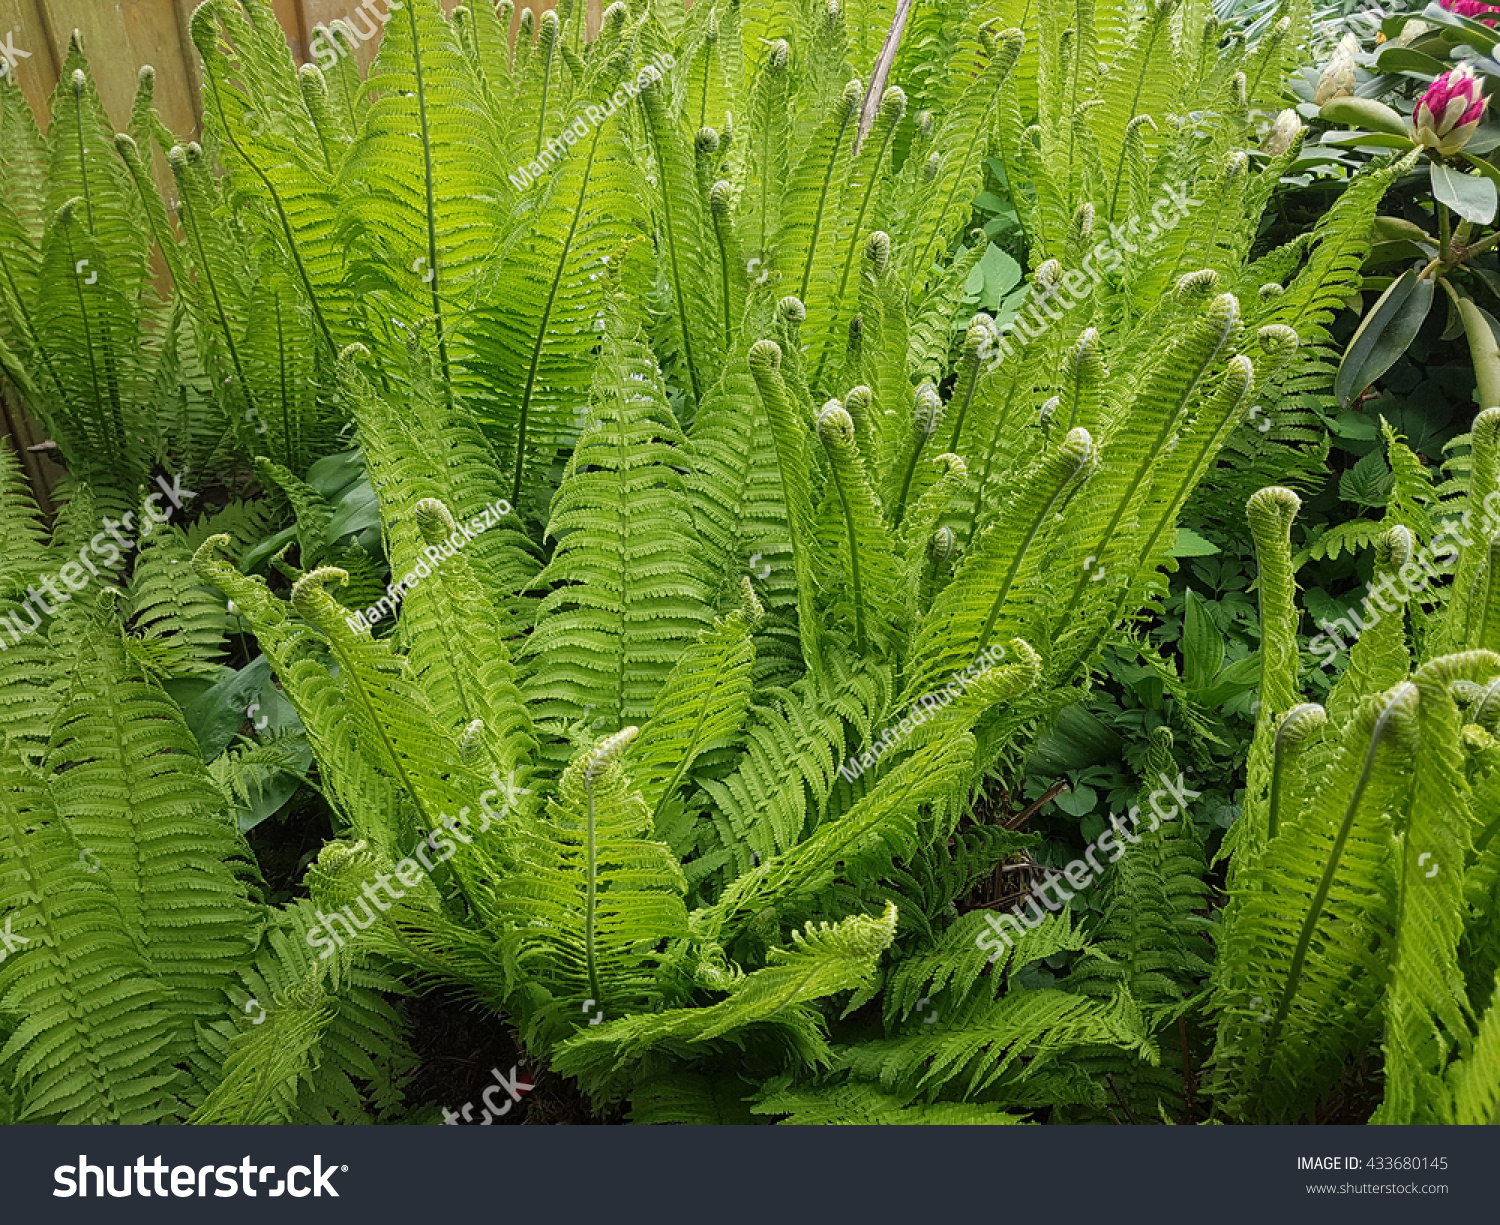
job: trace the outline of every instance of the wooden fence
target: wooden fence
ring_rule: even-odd
[[[148,63],[157,69],[156,100],[164,121],[175,132],[186,137],[197,133],[201,79],[198,58],[189,35],[189,20],[199,0],[0,0],[0,47],[16,51],[15,76],[40,117],[45,115],[46,102],[55,86],[71,33],[80,31],[104,103],[117,124],[123,126],[133,97],[139,68]],[[357,20],[361,0],[270,0],[295,54],[303,63],[312,60],[309,48],[318,26],[343,18]],[[536,11],[553,9],[557,0],[524,0]],[[367,64],[378,43],[373,40],[359,49]],[[590,26],[598,22],[598,0],[589,5]],[[459,0],[444,0],[450,10]]]

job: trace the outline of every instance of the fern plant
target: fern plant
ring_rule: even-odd
[[[1234,832],[1230,904],[1225,914],[1213,997],[1218,1020],[1215,1091],[1225,1112],[1252,1121],[1293,1121],[1313,1115],[1354,1061],[1379,1052],[1384,1068],[1383,1096],[1373,1121],[1392,1123],[1494,1123],[1500,1084],[1486,1038],[1494,1022],[1495,957],[1492,713],[1500,665],[1491,617],[1496,448],[1500,412],[1487,408],[1475,422],[1467,481],[1444,503],[1398,438],[1390,438],[1393,465],[1408,473],[1418,500],[1392,498],[1376,553],[1375,580],[1381,595],[1365,602],[1362,631],[1325,707],[1299,703],[1294,583],[1287,537],[1299,502],[1289,490],[1268,489],[1251,501],[1251,519],[1262,561],[1262,615],[1270,650],[1244,819]],[[1429,587],[1430,577],[1452,573],[1452,586]],[[1460,544],[1437,547],[1451,526]]]
[[[356,1122],[398,1103],[397,1084],[410,1065],[400,1018],[385,997],[402,985],[358,954],[325,964],[304,944],[305,906],[273,910],[258,899],[258,872],[182,716],[156,677],[133,660],[112,592],[91,607],[68,609],[52,627],[43,652],[58,681],[47,689],[13,690],[7,709],[0,818],[0,909],[9,938],[0,968],[0,1068],[17,1122],[157,1123],[230,1117],[242,1122]],[[245,1034],[278,1059],[245,1066],[243,1081],[224,1060]]]

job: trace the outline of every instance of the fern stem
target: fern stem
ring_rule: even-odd
[[[1166,22],[1153,16],[1151,37],[1142,61],[1140,74],[1137,79],[1135,92],[1126,116],[1127,122],[1134,117],[1142,94],[1156,40]],[[1129,140],[1123,140],[1115,177],[1115,183],[1109,210],[1109,220],[1114,222],[1123,175]]]
[[[710,207],[719,257],[726,346],[730,345],[733,335],[733,306],[731,288],[732,284],[728,248],[728,239],[724,231],[724,225],[728,218],[720,216],[720,209]]]
[[[534,156],[534,160],[540,158],[544,143],[547,109],[550,95],[551,73],[556,51],[557,37],[555,33],[553,37],[547,44],[543,69],[542,82]],[[544,20],[542,34],[544,42],[546,37],[546,24]]]
[[[126,452],[125,439],[111,427],[119,424],[121,419],[117,395],[112,394],[108,397],[111,411],[105,409],[106,396],[100,384],[99,358],[95,354],[94,332],[89,315],[82,277],[72,277],[81,315],[94,403],[100,414],[99,422],[112,456],[124,456]],[[76,250],[69,234],[68,241],[70,266],[77,267]],[[114,382],[105,371],[106,385]]]
[[[955,176],[941,210],[930,214],[933,220],[932,228],[926,240],[921,245],[919,255],[907,267],[915,287],[925,284],[926,270],[932,250],[940,244],[945,244],[947,239],[944,223],[954,205],[957,194],[962,186],[964,177],[961,173]],[[990,107],[993,108],[1001,88],[1013,69],[1021,49],[1021,42],[1008,40],[997,53],[1008,56],[1008,61],[990,97]],[[968,144],[958,164],[962,167],[969,165],[976,148],[986,132],[984,124],[971,125]],[[978,75],[988,72],[995,62],[993,56],[990,63]]]
[[[897,500],[893,510],[892,527],[897,531],[901,526],[912,481],[922,453],[925,448],[926,439],[919,439],[914,443],[910,459],[905,471]]]
[[[965,393],[959,405],[955,420],[953,435],[947,450],[951,453],[957,454],[958,442],[962,427],[968,411],[972,403],[975,390],[979,381],[977,374],[965,389]]]
[[[16,281],[13,268],[6,252],[0,248],[0,269],[4,274],[5,280],[12,296],[11,308],[21,323],[32,348],[40,360],[52,382],[54,393],[65,399],[65,393],[50,354],[42,344],[33,319],[33,315]]]
[[[548,328],[566,266],[577,234],[588,191],[603,125],[595,125],[576,205],[537,330],[526,381],[523,391],[517,426],[515,470],[512,488],[512,506],[519,506],[523,484],[527,437],[530,425],[530,410],[536,384],[542,350],[547,338]]]
[[[1174,428],[1178,423],[1194,392],[1204,379],[1209,368],[1228,340],[1237,317],[1237,308],[1224,325],[1216,342],[1212,344],[1170,411],[1163,415],[1162,422],[1155,438],[1139,461],[1128,485],[1119,499],[1108,523],[1092,550],[1094,557],[1103,557],[1117,528],[1128,511],[1140,487],[1155,465]],[[1081,571],[1075,583],[1074,590],[1063,615],[1064,622],[1073,615],[1093,578],[1087,571]]]
[[[857,107],[853,105],[845,105],[845,114],[826,166],[803,272],[797,296],[805,303],[807,299],[808,287],[825,215],[835,168],[850,125],[856,115]]]
[[[586,815],[585,831],[586,847],[586,888],[584,926],[585,957],[590,994],[597,1004],[603,1005],[603,994],[598,980],[596,942],[597,878],[597,840],[594,783],[585,771]]]
[[[1289,749],[1278,736],[1273,748],[1273,765],[1269,788],[1267,837],[1267,843],[1275,840],[1279,831],[1281,809]]]
[[[861,200],[852,231],[852,236],[833,303],[833,335],[837,335],[837,311],[844,299],[855,258],[864,245],[862,234],[865,220],[879,182],[879,171],[899,125],[897,120],[888,125],[884,138],[875,154],[867,184]],[[810,386],[818,387],[829,354],[836,345],[832,343],[824,343]]]
[[[656,158],[661,190],[664,236],[672,267],[672,282],[682,340],[683,353],[695,405],[701,403],[702,395],[696,365],[692,351],[691,332],[673,222],[672,197],[668,164],[662,152],[658,121],[662,116],[653,114],[653,104],[659,109],[663,104],[655,96],[648,102],[648,91],[643,90],[640,96],[646,115],[646,127],[651,136],[652,148]]]
[[[624,404],[630,393],[623,391],[621,408],[615,414],[616,447],[618,451],[620,470],[625,471],[631,453],[630,436]],[[623,481],[615,484],[620,540],[627,541],[631,540],[631,499]],[[616,709],[623,720],[626,709],[626,676],[629,663],[627,650],[616,651],[615,663],[616,673]],[[623,594],[630,590],[630,561],[624,548],[611,551],[617,563],[616,574],[617,590]],[[625,602],[622,598],[619,619],[621,643],[629,642],[628,614]]]
[[[432,308],[436,321],[436,333],[447,404],[451,408],[453,400],[450,358],[443,324],[436,226],[436,200],[433,155],[427,104],[427,85],[422,69],[422,53],[415,3],[407,3],[404,8],[408,13],[412,39],[414,81],[419,118],[419,135],[422,143],[424,162],[425,218],[427,231],[429,286]],[[545,119],[545,91],[542,112]]]
[[[1282,1028],[1296,994],[1315,930],[1340,863],[1343,851],[1358,811],[1373,775],[1379,749],[1403,703],[1399,697],[1391,699],[1377,716],[1359,776],[1350,798],[1327,862],[1301,928],[1280,1002],[1264,1040],[1261,1060],[1253,1082],[1263,1081]]]
[[[935,387],[930,384],[924,384],[916,389],[913,421],[912,448],[893,511],[892,521],[894,529],[899,529],[903,520],[915,472],[928,443],[937,430],[941,420],[942,404]]]
[[[652,829],[657,828],[662,812],[675,793],[690,766],[696,758],[703,729],[709,717],[710,707],[706,702],[700,710],[692,735],[686,748],[681,755],[673,774],[663,790],[652,815]],[[712,681],[708,688],[711,693],[717,691],[722,678],[731,665],[722,657],[716,665]]]
[[[707,110],[709,87],[709,76],[711,64],[712,46],[705,39],[704,48],[704,59],[702,93],[701,99],[699,128],[701,129],[707,126]]]
[[[953,432],[947,449],[949,453],[958,454],[961,432],[980,380],[980,358],[976,351],[972,357],[972,365],[970,365],[970,355],[965,353],[965,369],[960,375],[960,380],[963,384],[963,392],[955,416]]]
[[[849,493],[846,487],[842,461],[845,457],[834,453],[838,443],[830,442],[828,448],[830,455],[830,468],[843,511],[850,552],[851,583],[853,588],[856,641],[856,650],[862,654],[866,649],[866,636],[864,616],[864,600],[858,537]]]
[[[83,99],[83,90],[80,85],[74,89],[77,147],[82,191],[90,236],[97,238],[87,160],[84,130]]]
[[[330,355],[337,359],[338,349],[324,315],[299,249],[289,220],[280,197],[269,178],[255,161],[250,158],[234,133],[227,117],[220,92],[221,88],[218,72],[205,72],[204,77],[211,87],[225,137],[238,155],[260,181],[275,210],[288,245],[289,252]]]
[[[198,267],[213,297],[215,314],[221,328],[235,373],[235,379],[245,398],[250,412],[256,412],[255,403],[250,384],[246,377],[217,281],[205,250],[195,208],[188,195],[185,168],[182,182],[179,186],[182,198],[184,220],[189,222],[185,227],[198,254]],[[279,351],[285,353],[283,345]]]
[[[153,241],[159,249],[166,264],[175,292],[183,277],[174,249],[170,221],[166,222],[166,234],[157,225],[158,213],[165,220],[165,212],[151,206],[161,203],[154,183],[148,185],[143,178],[144,172],[138,156],[128,157],[121,150],[122,156],[142,204]]]
[[[293,470],[292,440],[291,433],[291,417],[289,409],[290,395],[287,364],[288,346],[286,340],[284,319],[281,309],[279,290],[273,290],[272,304],[277,324],[278,350],[279,358],[278,365],[280,381],[280,397],[285,463],[289,470]]]
[[[1011,383],[1002,411],[997,416],[986,453],[984,468],[976,485],[973,504],[969,517],[969,529],[964,548],[966,552],[972,549],[980,521],[984,495],[999,447],[1000,432],[1011,408],[1020,383],[1018,378]]]
[[[47,938],[40,947],[59,951],[71,946],[57,911],[56,891],[46,887],[53,874],[34,864],[35,833],[8,802],[1,810],[11,828],[6,860],[9,875],[19,868],[27,883]],[[107,1067],[98,1042],[82,1041],[78,1045],[92,1072],[99,1097],[107,1112],[107,1121],[121,1123],[125,1121],[124,1113],[116,1101],[117,1069]],[[69,1016],[79,1019],[73,1023],[86,1033],[92,1030],[90,1019],[97,1012],[83,996],[76,978],[69,974],[57,974],[56,992],[67,1001]]]
[[[978,637],[978,644],[981,649],[988,643],[1002,607],[1023,564],[1042,527],[1063,496],[1076,486],[1074,479],[1070,477],[1058,482],[1051,497],[1040,507],[1021,545],[1017,550],[1004,579],[995,597],[983,628]]]

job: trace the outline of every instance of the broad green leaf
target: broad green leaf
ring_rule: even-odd
[[[1447,66],[1435,58],[1422,52],[1406,47],[1394,46],[1387,44],[1377,58],[1377,68],[1383,72],[1413,72],[1435,77],[1447,72]]]
[[[1341,405],[1347,405],[1388,370],[1414,340],[1431,307],[1435,290],[1434,280],[1420,278],[1415,270],[1409,270],[1393,282],[1362,322],[1346,351],[1335,382],[1335,395]]]
[[[1262,672],[1262,658],[1258,652],[1231,663],[1222,669],[1211,684],[1194,695],[1204,706],[1211,709],[1221,706],[1235,696],[1254,690],[1259,686]]]
[[[1410,132],[1408,122],[1395,110],[1373,99],[1346,96],[1331,100],[1320,109],[1319,117],[1328,122],[1362,128],[1399,137],[1406,137],[1410,147]]]
[[[1471,152],[1466,148],[1463,155],[1485,179],[1489,180],[1493,184],[1500,184],[1500,169],[1489,162],[1480,157],[1476,156],[1477,150]]]
[[[247,574],[259,572],[267,564],[268,560],[279,552],[283,547],[297,539],[297,526],[293,524],[270,536],[259,541],[248,550],[240,561],[240,567]]]
[[[351,450],[323,457],[315,462],[307,472],[305,481],[331,502],[337,502],[340,495],[365,476],[365,460],[360,450]]]
[[[1435,245],[1436,240],[1418,225],[1404,218],[1391,216],[1378,216],[1371,227],[1371,240],[1376,243],[1409,240],[1414,243],[1427,243]]]
[[[1368,507],[1382,507],[1386,505],[1394,484],[1394,475],[1389,467],[1383,454],[1377,449],[1363,456],[1353,468],[1343,473],[1340,479],[1340,496],[1346,500]]]
[[[965,287],[966,294],[972,298],[978,298],[981,308],[991,312],[996,309],[1005,293],[1014,288],[1021,281],[1021,270],[1015,260],[992,242],[969,274]]]
[[[267,656],[261,655],[238,671],[226,669],[220,679],[184,709],[184,719],[197,739],[205,761],[210,761],[226,748],[236,732],[247,720],[247,712],[267,683],[270,672]]]
[[[1202,690],[1216,677],[1223,663],[1225,648],[1223,637],[1205,603],[1193,590],[1187,590],[1185,600],[1185,621],[1183,638],[1184,680],[1190,690]]]
[[[1176,532],[1176,538],[1171,556],[1180,557],[1212,556],[1221,552],[1219,547],[1187,527],[1179,527]]]
[[[1431,182],[1436,198],[1466,219],[1481,224],[1487,224],[1494,219],[1497,207],[1497,188],[1492,178],[1458,172],[1451,168],[1434,162],[1431,166]]]
[[[341,499],[328,529],[328,538],[332,542],[380,525],[378,500],[375,491],[367,482],[351,486]]]
[[[1057,776],[1067,772],[1117,759],[1124,751],[1124,741],[1106,724],[1081,706],[1071,706],[1063,711],[1052,730],[1039,741],[1028,764],[1028,772]]]
[[[1352,132],[1332,131],[1325,133],[1320,143],[1337,148],[1356,148],[1363,147],[1409,149],[1414,145],[1409,136],[1392,133],[1357,130]]]
[[[1054,801],[1060,810],[1076,817],[1080,817],[1094,810],[1098,802],[1097,792],[1087,785],[1079,784],[1059,794]]]

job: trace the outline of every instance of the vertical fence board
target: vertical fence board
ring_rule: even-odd
[[[39,0],[0,0],[0,40],[28,57],[19,59],[14,66],[7,65],[37,114],[45,114],[47,99],[57,79],[60,61],[48,30],[47,20],[40,7]]]

